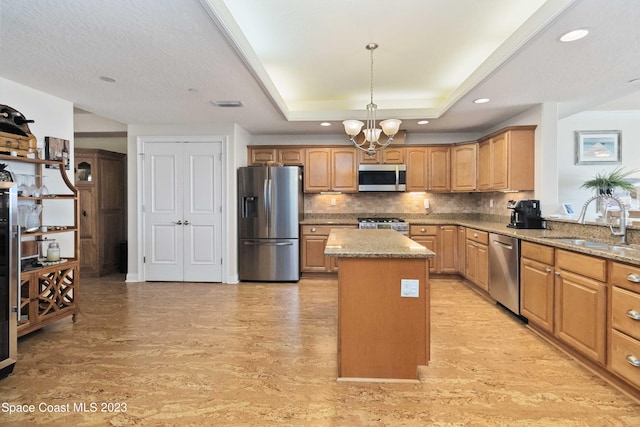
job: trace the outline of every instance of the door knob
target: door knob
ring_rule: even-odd
[[[184,225],[188,225],[191,223],[187,220],[185,220],[184,223]]]
[[[176,225],[181,225],[184,223],[180,220],[176,222],[171,222]]]

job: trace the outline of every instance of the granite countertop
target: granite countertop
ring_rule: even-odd
[[[598,239],[571,229],[558,230],[552,229],[521,229],[507,228],[506,221],[500,222],[482,219],[473,219],[454,217],[449,218],[443,217],[424,217],[414,218],[410,216],[394,215],[402,218],[411,225],[458,225],[517,238],[522,240],[608,259],[634,265],[640,266],[640,245],[635,244],[623,245],[617,243],[619,238],[613,238],[609,240]],[[306,218],[301,224],[332,225],[357,225],[357,217],[352,215],[345,215],[341,217],[332,216],[328,217],[319,216]],[[371,248],[370,256],[374,256],[374,248],[375,242],[370,242]],[[390,230],[366,230],[370,231],[390,231],[399,234]],[[326,255],[334,255],[327,252]],[[367,216],[361,214],[357,216]]]
[[[329,235],[325,250],[325,255],[336,257],[361,258],[428,258],[435,257],[435,253],[405,236],[395,231],[387,229],[333,229]]]

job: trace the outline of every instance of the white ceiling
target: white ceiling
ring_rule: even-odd
[[[363,117],[365,104],[369,103],[370,57],[364,46],[373,41],[381,46],[374,52],[374,100],[379,106],[378,118],[402,118],[402,128],[412,132],[481,132],[541,102],[556,102],[561,117],[605,104],[604,109],[639,109],[640,83],[628,83],[640,75],[640,3],[635,0],[396,0],[126,0],[98,1],[46,0],[4,1],[0,5],[0,76],[73,102],[79,108],[126,124],[173,124],[236,123],[254,134],[342,133],[341,120]],[[581,26],[591,29],[589,37],[570,44],[557,42],[562,33]],[[241,108],[219,108],[209,101],[241,100]],[[492,98],[489,104],[476,105],[471,100],[482,97]],[[115,84],[99,80],[99,76],[113,77]],[[320,121],[331,121],[332,127],[320,128]],[[417,120],[430,119],[429,125],[418,126]]]

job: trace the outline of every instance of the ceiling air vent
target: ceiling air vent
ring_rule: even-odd
[[[239,101],[210,101],[213,105],[219,107],[224,108],[241,107],[244,105]]]

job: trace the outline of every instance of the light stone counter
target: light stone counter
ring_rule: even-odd
[[[393,230],[385,229],[332,229],[329,235],[324,254],[328,256],[347,258],[428,258],[435,257],[435,253],[405,236]]]

